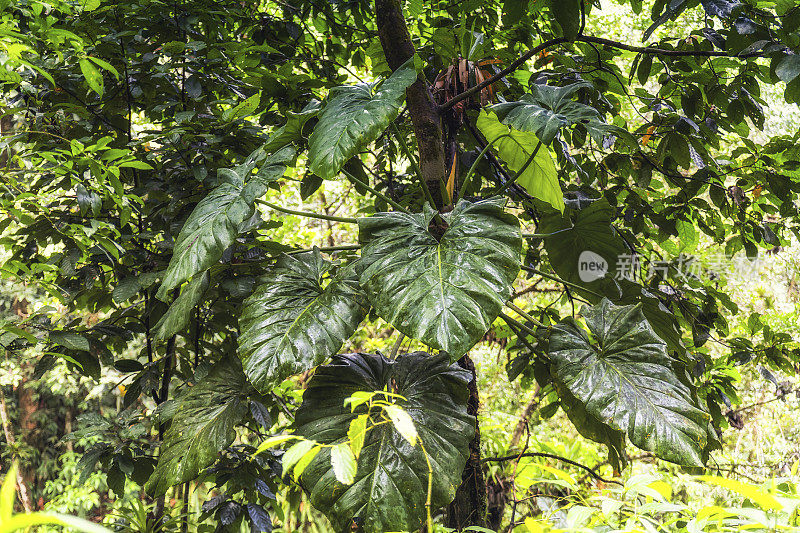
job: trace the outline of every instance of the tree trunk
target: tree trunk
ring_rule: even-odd
[[[15,444],[15,439],[13,433],[11,432],[5,397],[1,389],[0,391],[0,419],[7,444],[13,449]],[[25,512],[32,512],[32,507],[27,487],[21,470],[17,470],[17,488],[20,500],[24,508]]]
[[[487,527],[487,490],[485,478],[481,463],[480,444],[480,428],[476,422],[475,435],[469,445],[470,454],[462,474],[462,483],[457,490],[455,499],[447,508],[447,526],[459,530],[472,525],[483,527]],[[479,401],[476,371],[473,361],[466,355],[458,361],[458,365],[472,373],[472,380],[469,385],[468,413],[476,417],[479,409]]]
[[[428,83],[423,73],[420,73],[416,82],[406,90],[406,102],[414,128],[418,146],[419,164],[423,178],[435,201],[437,209],[442,209],[443,201],[440,185],[446,174],[446,168],[441,121],[437,106],[428,88]],[[376,17],[379,37],[389,66],[392,70],[396,70],[415,54],[415,50],[402,11],[400,0],[375,0]]]
[[[441,117],[424,75],[420,73],[416,82],[407,89],[406,102],[414,128],[418,148],[420,169],[426,184],[439,210],[445,205],[440,185],[447,172]],[[448,525],[459,529],[471,525],[486,526],[486,485],[480,458],[480,433],[477,424],[475,435],[469,446],[470,456],[462,475],[462,483],[457,490],[455,500],[447,509]],[[375,0],[375,7],[378,32],[384,53],[391,69],[396,70],[415,54],[415,50],[402,11],[400,0]],[[462,367],[472,371],[473,379],[469,386],[468,413],[477,415],[479,401],[474,363],[466,355],[458,362]]]

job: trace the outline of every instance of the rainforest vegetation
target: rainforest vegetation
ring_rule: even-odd
[[[800,264],[800,3],[791,0],[0,0],[0,475],[0,531],[185,532],[424,532],[799,531]]]

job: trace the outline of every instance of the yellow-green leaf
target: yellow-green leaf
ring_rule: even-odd
[[[352,420],[347,433],[353,455],[358,458],[363,447],[370,415],[362,414]]]
[[[700,479],[708,483],[716,485],[734,491],[744,496],[752,501],[764,510],[779,510],[783,508],[776,498],[761,488],[731,479],[713,476],[701,476]]]
[[[335,476],[338,481],[343,484],[348,485],[352,484],[354,480],[356,472],[356,457],[347,442],[334,445],[331,449],[331,465]]]
[[[299,437],[292,435],[277,435],[268,438],[263,442],[259,446],[256,451],[256,454],[262,453],[266,450],[292,440],[298,439]]]
[[[522,171],[516,181],[520,185],[525,188],[528,193],[541,200],[548,203],[561,212],[564,210],[564,201],[554,161],[547,146],[540,142],[534,133],[517,130],[501,123],[495,113],[483,110],[480,114],[476,123],[478,128],[493,146],[501,160],[507,165],[508,169],[515,173]]]
[[[400,433],[402,437],[408,441],[414,447],[418,438],[418,434],[412,418],[410,416],[404,409],[396,405],[388,405],[383,407],[384,409],[394,425],[396,430]]]
[[[81,59],[79,62],[80,69],[90,88],[100,96],[102,96],[104,91],[102,75],[95,65],[88,59]]]
[[[315,445],[301,457],[294,467],[292,474],[294,480],[298,480],[300,476],[305,470],[310,463],[319,452],[322,446]]]

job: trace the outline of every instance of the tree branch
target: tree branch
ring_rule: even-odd
[[[489,457],[482,459],[482,462],[502,462],[506,461],[517,460],[523,457],[536,457],[547,458],[557,460],[571,465],[584,470],[590,475],[597,480],[609,484],[613,483],[622,486],[623,484],[618,481],[604,478],[591,468],[587,466],[567,458],[552,454],[540,452],[525,452],[523,453],[515,454],[499,457]]]
[[[580,35],[574,40],[577,42],[594,43],[633,52],[651,55],[678,57],[728,57],[740,59],[759,57],[765,57],[763,53],[756,52],[734,56],[724,51],[710,50],[671,50],[655,47],[642,47],[634,46],[604,38],[591,36]],[[476,93],[491,85],[508,74],[516,70],[535,55],[551,47],[568,42],[564,37],[546,41],[538,45],[521,56],[495,75],[457,95],[438,107],[439,112],[446,110]]]

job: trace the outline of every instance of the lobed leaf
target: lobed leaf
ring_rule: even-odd
[[[432,469],[432,502],[434,510],[447,504],[454,498],[469,451],[467,447],[475,432],[476,420],[466,412],[467,382],[472,376],[456,365],[448,365],[447,355],[431,356],[422,352],[399,355],[395,362],[380,355],[350,354],[336,356],[331,364],[319,368],[309,382],[295,420],[298,434],[323,444],[346,445],[351,422],[365,413],[352,413],[343,400],[356,391],[392,391],[405,397],[395,403],[409,415],[429,456]],[[300,476],[300,483],[308,493],[312,504],[328,516],[336,530],[348,530],[354,519],[368,533],[390,531],[413,531],[419,528],[426,513],[425,505],[428,483],[428,465],[421,445],[412,446],[391,422],[386,424],[378,407],[372,409],[363,447],[358,456],[353,484],[341,483],[332,464],[331,447],[324,447]]]
[[[633,444],[642,449],[654,452],[658,457],[675,463],[698,466],[703,464],[709,448],[716,440],[710,425],[711,417],[698,406],[694,389],[676,374],[676,362],[669,357],[664,342],[655,334],[642,313],[641,306],[616,306],[604,298],[597,306],[584,306],[582,313],[591,335],[570,318],[553,327],[550,337],[548,354],[551,361],[551,373],[558,386],[566,388],[582,404],[589,415],[616,430],[625,432]]]
[[[266,392],[288,377],[314,367],[336,353],[353,333],[365,316],[368,305],[358,285],[353,267],[346,268],[323,288],[323,282],[331,264],[316,251],[294,255],[283,255],[252,296],[246,300],[239,321],[240,326],[239,353],[247,377],[259,391]]]
[[[496,198],[473,203],[461,200],[452,212],[443,216],[448,225],[438,240],[429,227],[435,214],[430,208],[419,214],[392,212],[359,219],[359,239],[363,246],[362,250],[360,282],[370,302],[381,317],[407,336],[418,339],[429,346],[449,352],[454,360],[464,355],[486,332],[511,294],[512,284],[518,274],[521,239],[518,220],[503,210],[505,199]]]

